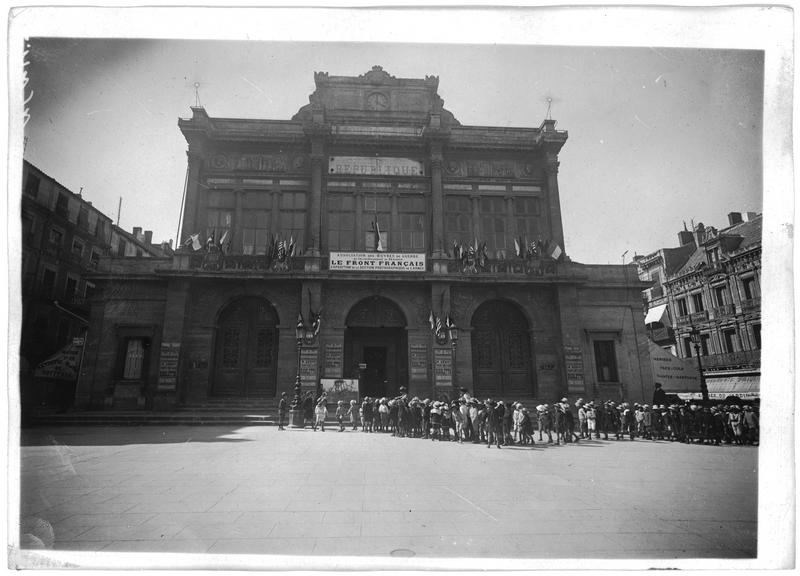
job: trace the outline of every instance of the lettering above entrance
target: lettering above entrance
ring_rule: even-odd
[[[329,158],[328,173],[333,174],[374,175],[407,176],[424,176],[424,166],[422,162],[406,158],[382,157],[333,156]]]
[[[285,154],[216,154],[209,159],[208,166],[209,170],[232,171],[252,171],[274,173],[299,172],[305,171],[307,164],[307,157],[302,154],[295,155]]]
[[[534,164],[511,161],[463,160],[449,159],[444,162],[444,169],[447,176],[460,177],[487,177],[510,178],[531,178],[535,172]]]
[[[426,272],[426,255],[422,253],[363,252],[330,252],[329,261],[329,271],[359,271]]]

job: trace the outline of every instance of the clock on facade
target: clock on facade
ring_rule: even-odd
[[[378,92],[370,94],[367,98],[367,105],[369,109],[374,110],[386,110],[388,107],[388,98],[385,94]]]

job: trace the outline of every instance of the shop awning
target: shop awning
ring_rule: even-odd
[[[743,400],[760,398],[760,375],[741,375],[739,376],[729,376],[717,378],[706,378],[706,383],[709,395],[709,399],[716,400],[723,400],[730,396],[735,396]],[[702,398],[700,391],[688,393],[679,393],[678,396],[684,400],[697,400]]]
[[[663,320],[667,307],[667,304],[663,304],[654,307],[648,310],[645,319],[645,325],[658,322],[659,323],[664,323]]]

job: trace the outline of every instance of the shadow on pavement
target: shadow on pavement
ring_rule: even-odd
[[[20,432],[20,445],[24,447],[41,446],[50,446],[56,444],[62,444],[70,446],[115,446],[128,445],[215,442],[236,443],[254,441],[250,438],[236,437],[239,429],[245,426],[170,426],[166,427],[144,426],[118,426],[100,427],[96,426],[78,427],[52,427],[23,428]]]

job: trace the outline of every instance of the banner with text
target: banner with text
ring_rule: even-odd
[[[365,252],[331,252],[329,258],[329,271],[378,271],[401,272],[426,272],[426,255],[422,253]]]
[[[695,392],[700,390],[700,378],[695,359],[686,359],[678,358],[650,341],[650,355],[654,380],[662,385],[663,390],[668,393]]]
[[[424,176],[424,166],[422,162],[406,158],[379,157],[337,156],[329,158],[328,171],[331,174],[368,175],[413,176]]]

